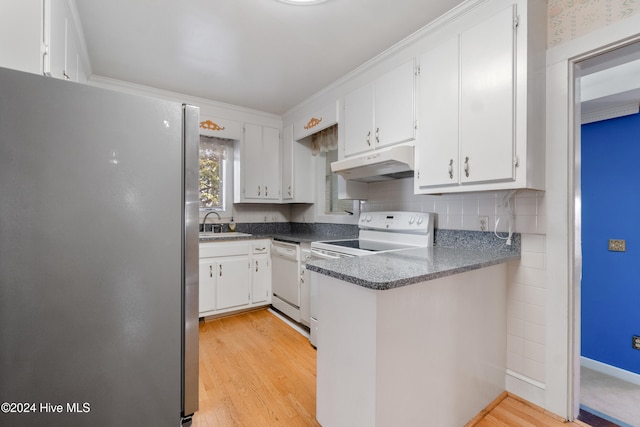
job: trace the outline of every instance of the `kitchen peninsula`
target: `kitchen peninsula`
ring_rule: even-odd
[[[335,260],[313,261],[307,265],[318,288],[317,420],[324,426],[355,426],[424,425],[463,426],[505,390],[506,356],[506,330],[507,262],[519,259],[519,236],[515,235],[513,246],[468,248],[438,246]]]

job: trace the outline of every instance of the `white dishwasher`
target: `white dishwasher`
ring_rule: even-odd
[[[300,245],[281,241],[273,241],[271,254],[272,260],[272,306],[295,321],[300,322],[300,271],[301,266]]]

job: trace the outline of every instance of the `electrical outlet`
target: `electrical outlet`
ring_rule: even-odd
[[[640,336],[632,336],[632,348],[638,350],[640,350]]]
[[[626,252],[626,242],[627,241],[623,240],[610,239],[608,245],[608,247],[609,251],[622,252]]]
[[[488,216],[479,216],[478,219],[478,229],[481,231],[489,231]]]

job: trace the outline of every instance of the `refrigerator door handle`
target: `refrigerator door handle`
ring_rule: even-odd
[[[182,416],[185,422],[190,422],[191,417],[198,409],[199,343],[198,339],[199,331],[199,272],[199,242],[198,238],[199,224],[199,128],[199,108],[188,105],[183,105],[183,187],[184,209],[183,268],[183,331]]]

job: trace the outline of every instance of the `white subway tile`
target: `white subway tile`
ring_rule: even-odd
[[[546,325],[546,312],[545,307],[528,304],[525,303],[525,309],[524,314],[525,312],[525,319],[524,317],[525,322],[536,324],[542,326]]]
[[[545,346],[538,343],[524,339],[523,342],[523,353],[525,358],[533,360],[544,364],[545,358]]]
[[[508,335],[507,338],[507,351],[515,354],[524,355],[524,342],[523,338],[518,336]]]
[[[521,237],[521,250],[523,251],[541,253],[545,253],[545,236],[541,235],[533,234],[523,234]]]
[[[525,354],[524,360],[524,364],[522,374],[531,378],[538,381],[543,382],[545,381],[545,364],[540,362],[527,358]]]
[[[546,326],[524,321],[524,337],[528,340],[541,344],[545,345],[545,327]]]
[[[524,358],[522,354],[515,353],[511,352],[507,352],[507,369],[517,372],[522,372],[524,368]]]
[[[521,266],[526,267],[537,269],[545,269],[545,253],[530,252],[526,251],[521,251]]]

